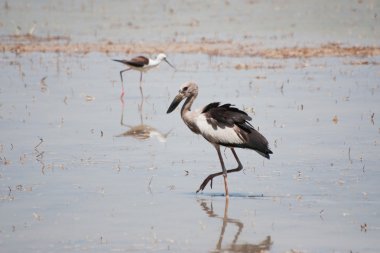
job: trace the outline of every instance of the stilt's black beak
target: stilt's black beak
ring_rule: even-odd
[[[173,100],[167,111],[167,113],[171,113],[179,104],[184,98],[184,95],[180,93],[173,99]]]
[[[165,58],[164,61],[175,70],[177,69]]]

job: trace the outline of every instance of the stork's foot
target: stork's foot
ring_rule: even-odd
[[[210,184],[211,190],[212,188],[212,182],[214,181],[212,181],[214,177],[214,175],[209,175],[203,182],[199,188],[196,192],[197,194],[199,191],[203,191],[204,189],[207,185],[209,181],[211,181]]]

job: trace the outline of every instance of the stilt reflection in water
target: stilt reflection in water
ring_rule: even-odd
[[[138,105],[138,109],[140,116],[140,121],[142,125],[143,119],[143,114],[144,98],[145,100],[143,92],[142,87],[140,87],[140,103]],[[124,123],[124,118],[125,106],[125,102],[124,97],[122,97],[120,98],[121,104],[121,113],[120,124],[123,126],[129,126],[125,124]]]
[[[143,94],[141,89],[141,101],[139,105],[138,104],[138,108],[140,119],[140,124],[134,126],[127,124],[124,123],[124,117],[125,105],[124,98],[121,98],[121,115],[120,124],[129,128],[128,130],[122,133],[115,136],[116,137],[132,137],[139,140],[146,140],[150,138],[156,137],[159,142],[166,142],[167,137],[171,131],[170,129],[167,133],[163,133],[151,126],[144,124],[143,117],[143,107],[144,99]]]

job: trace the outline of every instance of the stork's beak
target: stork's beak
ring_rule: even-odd
[[[179,104],[185,97],[182,93],[179,93],[174,99],[169,107],[167,111],[167,113],[171,113]]]
[[[177,69],[165,58],[164,61],[175,70]]]

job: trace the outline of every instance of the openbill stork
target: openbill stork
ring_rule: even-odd
[[[224,176],[225,196],[229,196],[227,181],[227,173],[240,171],[243,167],[235,151],[235,148],[245,148],[253,150],[269,160],[272,152],[269,148],[267,139],[255,129],[249,122],[252,118],[245,112],[238,109],[229,104],[222,105],[218,102],[211,103],[201,109],[191,111],[191,107],[198,94],[198,86],[193,82],[188,82],[181,85],[178,95],[174,98],[166,113],[171,113],[180,103],[184,99],[186,98],[181,110],[181,116],[184,122],[189,128],[193,132],[202,136],[215,147],[222,167],[222,172],[211,174],[205,179],[196,192],[203,191],[208,182],[211,181],[210,185],[212,189],[212,182],[213,178],[222,175]],[[219,146],[224,146],[230,148],[238,164],[238,168],[226,170]]]

